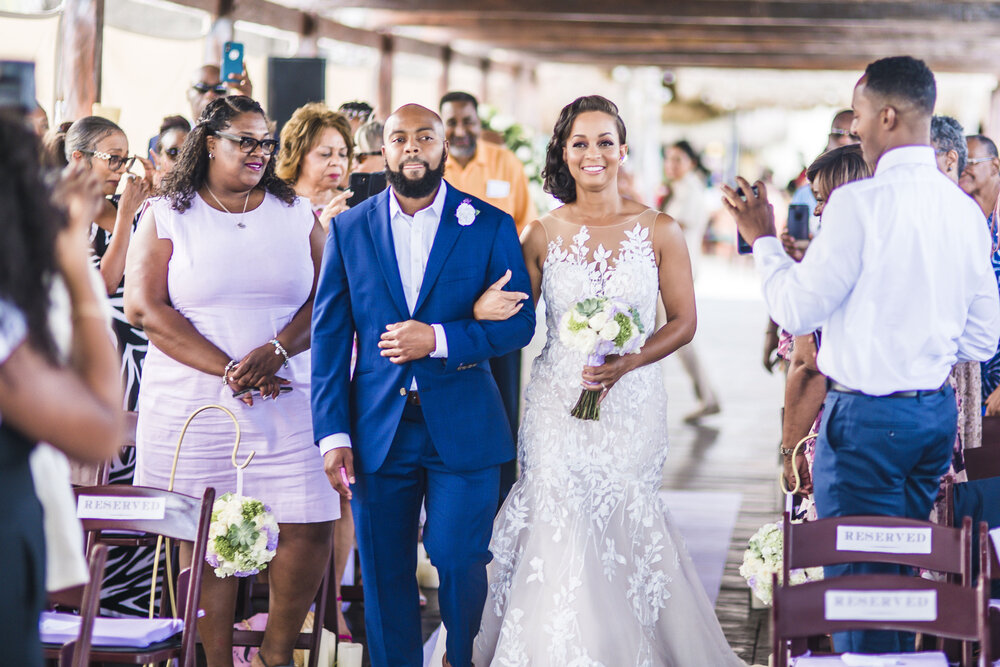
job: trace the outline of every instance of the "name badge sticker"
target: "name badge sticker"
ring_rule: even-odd
[[[511,189],[511,185],[509,181],[491,179],[487,181],[486,188],[486,198],[504,198],[510,195]]]
[[[841,525],[837,527],[836,551],[846,551],[876,553],[909,554],[930,554],[932,549],[931,528],[902,528]]]
[[[937,619],[937,599],[935,590],[919,591],[877,590],[827,590],[824,596],[824,612],[826,620],[837,621],[881,621],[885,620],[906,621],[933,621]]]
[[[79,496],[76,515],[80,519],[141,520],[162,520],[165,516],[166,498],[141,498],[114,496]]]

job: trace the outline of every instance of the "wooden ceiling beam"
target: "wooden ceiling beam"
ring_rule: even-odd
[[[661,20],[685,21],[702,24],[711,23],[758,24],[800,22],[806,24],[822,21],[839,22],[862,21],[939,21],[977,23],[1000,20],[1000,4],[994,2],[962,0],[947,1],[913,0],[847,0],[798,2],[783,0],[705,0],[698,2],[687,0],[622,0],[611,4],[603,0],[574,0],[571,4],[561,0],[536,0],[529,3],[516,0],[478,0],[474,4],[464,0],[420,0],[420,10],[430,13],[446,13],[456,17],[478,18],[482,21],[505,18],[513,20],[548,19],[568,21],[584,21],[645,22]],[[414,6],[413,0],[327,0],[328,4],[319,10],[349,7],[412,13]]]

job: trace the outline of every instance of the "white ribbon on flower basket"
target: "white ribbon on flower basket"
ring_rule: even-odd
[[[230,417],[235,427],[235,439],[231,455],[231,462],[237,473],[237,495],[242,496],[244,470],[250,463],[256,454],[253,449],[242,463],[237,462],[237,456],[241,438],[241,430],[240,425],[234,413],[225,407],[215,404],[209,404],[195,410],[187,419],[181,431],[176,446],[167,491],[173,491],[179,456],[184,437],[189,426],[196,416],[205,411],[216,409],[221,411]],[[173,616],[177,615],[176,593],[173,584],[170,543],[168,538],[165,551],[165,567],[167,575],[168,596]],[[158,572],[160,549],[164,539],[160,535],[157,540],[152,578],[149,608],[149,617],[154,619],[154,611],[156,580]]]

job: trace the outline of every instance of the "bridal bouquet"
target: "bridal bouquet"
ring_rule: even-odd
[[[769,605],[772,600],[772,574],[780,574],[782,570],[783,548],[783,538],[781,521],[763,525],[749,540],[739,572],[746,580],[753,593],[762,603]],[[791,585],[823,579],[823,567],[791,570],[789,579]]]
[[[638,311],[632,307],[605,297],[591,297],[578,302],[563,315],[560,324],[560,339],[567,346],[588,355],[587,365],[596,367],[604,364],[606,355],[637,353],[642,345],[644,330]],[[599,420],[599,402],[603,389],[588,389],[584,388],[576,405],[571,411],[572,416],[585,420]]]
[[[206,561],[215,568],[215,574],[221,578],[231,576],[244,577],[253,575],[264,569],[274,556],[278,541],[279,527],[268,507],[258,500],[226,492],[213,504],[206,557]]]

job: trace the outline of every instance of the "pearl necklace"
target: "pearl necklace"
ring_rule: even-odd
[[[239,219],[236,224],[236,228],[244,229],[246,226],[243,221],[247,209],[250,193],[253,191],[248,191],[245,201],[243,210]],[[231,215],[236,215],[228,209],[216,196],[206,184],[206,189],[218,205],[226,212]]]

